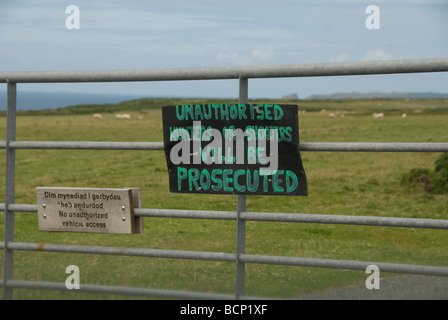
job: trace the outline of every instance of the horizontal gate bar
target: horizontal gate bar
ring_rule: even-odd
[[[327,142],[323,143],[300,143],[298,148],[302,151],[326,151],[359,152],[448,152],[448,143],[409,143],[397,142],[371,143],[361,142],[357,143],[349,142]]]
[[[375,262],[355,261],[328,259],[305,258],[295,257],[267,256],[262,255],[240,254],[240,260],[249,263],[272,264],[281,265],[328,268],[341,269],[360,270],[365,271],[368,265],[374,265],[378,267],[381,272],[403,273],[412,274],[438,276],[448,276],[448,267],[425,266],[419,265],[398,264],[392,263]]]
[[[323,151],[346,152],[448,152],[448,143],[414,143],[392,142],[375,143],[353,142],[318,142],[314,143],[300,143],[299,146],[300,151]],[[163,142],[103,142],[81,141],[10,141],[9,147],[15,149],[81,149],[88,150],[164,150],[164,146]],[[6,148],[6,141],[0,141],[0,148]]]
[[[37,212],[37,205],[29,204],[10,204],[8,207],[8,209],[12,212]],[[0,203],[0,211],[5,211],[5,205],[4,203]]]
[[[421,228],[440,229],[448,229],[448,220],[436,219],[406,218],[386,217],[364,216],[335,215],[313,214],[285,213],[254,212],[242,212],[241,219],[253,221],[287,222],[306,223],[333,224],[359,225],[372,226],[395,227]],[[212,211],[190,210],[160,209],[134,208],[134,215],[140,217],[188,218],[193,219],[207,219],[230,220],[236,220],[236,212],[232,211]],[[9,204],[8,209],[12,212],[37,212],[37,205],[25,204]],[[0,202],[0,211],[5,211],[5,204]]]
[[[98,142],[90,141],[12,141],[8,144],[10,148],[19,149],[76,149],[99,150],[164,150],[163,142],[108,142],[102,141]]]
[[[436,219],[402,218],[386,217],[364,216],[335,215],[313,214],[254,212],[244,212],[240,214],[241,219],[253,221],[288,222],[331,224],[361,225],[370,226],[399,227],[421,228],[440,229],[448,229],[448,220]],[[216,211],[175,210],[171,209],[154,209],[136,208],[134,211],[135,216],[146,217],[189,218],[209,219],[236,220],[236,212]]]
[[[62,252],[71,253],[94,254],[116,255],[135,256],[143,257],[166,258],[181,259],[204,260],[214,261],[235,262],[236,258],[235,254],[227,253],[193,251],[155,249],[137,248],[113,247],[97,246],[75,245],[48,244],[38,243],[31,243],[13,242],[6,245],[7,250],[39,251],[48,252]]]
[[[19,289],[50,290],[69,291],[110,294],[123,295],[143,296],[148,297],[172,299],[188,299],[211,300],[229,300],[236,299],[234,295],[194,292],[180,291],[131,287],[110,286],[86,284],[80,284],[80,288],[75,290],[68,290],[65,283],[42,282],[21,280],[8,280],[6,286]],[[0,286],[3,286],[3,281],[0,281]],[[252,298],[256,300],[260,298]]]
[[[117,82],[140,81],[162,81],[185,80],[210,80],[217,79],[264,78],[299,77],[332,76],[339,76],[381,74],[414,73],[429,72],[441,72],[448,71],[448,58],[431,58],[429,59],[420,59],[352,62],[328,63],[300,64],[257,66],[243,66],[196,68],[147,69],[129,70],[74,71],[0,72],[0,82],[30,83],[85,82]]]
[[[162,209],[156,209],[134,208],[134,216],[145,217],[158,217],[181,218],[206,219],[229,220],[236,220],[236,211],[212,211],[190,210],[184,210]]]
[[[31,243],[12,242],[8,244],[7,248],[11,250],[78,253],[134,256],[164,258],[203,260],[232,262],[236,262],[236,254],[226,253],[189,251],[135,248],[90,246],[80,245],[70,245]],[[365,271],[367,266],[371,265],[375,265],[383,272],[403,273],[412,274],[440,276],[448,276],[448,267],[427,266],[377,262],[355,261],[345,260],[290,257],[246,254],[240,254],[240,261],[247,263],[269,264],[311,267],[358,270]]]
[[[387,217],[363,216],[335,215],[313,214],[302,214],[280,213],[250,212],[245,212],[241,214],[241,218],[246,220],[257,221],[284,222],[318,223],[321,224],[336,224],[357,225],[372,226],[395,227],[423,228],[438,229],[448,229],[448,220],[436,219],[405,218]]]

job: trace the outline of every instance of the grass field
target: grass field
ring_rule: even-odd
[[[309,197],[247,196],[247,211],[381,216],[448,219],[448,194],[429,194],[420,186],[401,185],[402,176],[415,167],[432,169],[439,153],[385,153],[301,152],[308,181]],[[144,208],[216,210],[236,210],[236,196],[169,194],[167,169],[163,151],[16,150],[16,203],[36,204],[35,188],[39,186],[101,188],[139,187],[142,191]],[[447,266],[448,258],[446,230],[287,223],[247,222],[246,253],[257,254]],[[300,142],[448,142],[448,100],[330,100],[325,101],[276,101],[299,104]],[[81,283],[224,293],[233,294],[235,289],[235,267],[233,263],[36,252],[15,252],[14,279],[57,282],[66,282],[65,268],[73,263],[80,268]],[[17,141],[162,141],[161,105],[193,103],[206,103],[206,100],[145,99],[111,106],[85,106],[49,111],[19,113],[17,120]],[[235,253],[236,226],[234,221],[154,218],[145,218],[144,234],[126,235],[39,232],[36,213],[15,213],[15,241],[203,251]],[[363,272],[325,269],[247,264],[246,269],[246,295],[288,298],[315,291],[364,282],[367,275]],[[14,290],[14,299],[113,299],[117,296],[82,293],[29,290]],[[114,113],[124,109],[132,116],[132,120],[116,120]],[[0,140],[5,140],[5,117],[1,116]],[[0,238],[4,237],[4,212],[0,216]],[[383,119],[372,119],[372,112],[386,112]],[[93,120],[92,112],[102,112],[103,120]],[[4,185],[0,185],[0,202],[4,202]],[[4,150],[0,150],[0,164],[4,168]],[[2,253],[0,273],[3,277],[3,257]],[[329,117],[329,112],[335,113],[337,117]]]

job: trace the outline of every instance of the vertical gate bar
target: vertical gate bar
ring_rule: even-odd
[[[240,214],[246,211],[246,195],[237,195],[237,237],[236,260],[236,299],[238,299],[245,294],[245,263],[240,261],[240,255],[245,253],[245,249],[246,227],[245,220],[240,219]]]
[[[12,288],[8,287],[8,280],[12,280],[13,276],[13,250],[7,249],[8,243],[14,241],[14,212],[8,210],[8,205],[15,203],[15,149],[10,148],[9,145],[10,141],[15,141],[16,135],[16,83],[12,83],[8,82],[7,87],[7,119],[6,140],[5,191],[5,229],[4,242],[5,246],[4,251],[4,271],[3,294],[3,300],[12,300]]]
[[[245,253],[246,225],[245,221],[240,218],[241,213],[246,211],[246,195],[237,195],[237,233],[236,256],[236,299],[238,299],[245,294],[245,263],[240,261],[239,256]],[[239,103],[243,104],[247,103],[248,99],[248,79],[241,76],[239,78]]]

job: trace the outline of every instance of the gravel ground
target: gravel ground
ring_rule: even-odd
[[[358,285],[349,287],[330,290],[323,292],[303,295],[296,298],[300,300],[448,300],[448,277],[424,276],[410,275],[404,276],[393,276],[385,278],[380,278],[380,289],[366,289],[365,283]]]

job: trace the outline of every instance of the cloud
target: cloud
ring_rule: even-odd
[[[340,53],[336,59],[336,62],[347,62],[349,59],[349,55],[346,53]]]
[[[252,50],[247,52],[227,51],[221,51],[216,54],[216,59],[220,64],[241,65],[251,65],[259,63],[267,63],[274,55],[274,50],[271,48],[255,48]]]
[[[274,52],[273,49],[270,48],[264,49],[257,48],[252,50],[252,54],[251,54],[254,59],[262,60],[266,60],[269,59],[274,56]]]
[[[392,56],[384,51],[385,50],[378,49],[376,50],[368,50],[366,54],[363,56],[361,60],[363,61],[382,60],[388,60],[392,58]]]

